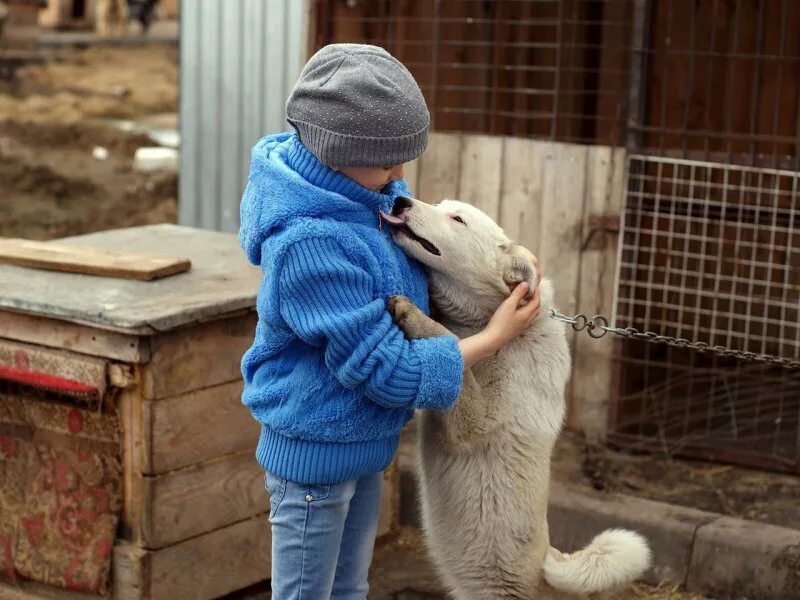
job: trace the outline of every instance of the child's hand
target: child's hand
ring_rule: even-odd
[[[509,297],[501,304],[492,317],[484,330],[490,343],[498,349],[515,338],[528,328],[539,313],[540,305],[540,297],[538,289],[534,290],[532,296],[526,298],[530,288],[526,281],[516,286]],[[524,299],[528,300],[524,306],[520,306],[520,302]]]

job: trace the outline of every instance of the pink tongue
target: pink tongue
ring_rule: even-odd
[[[406,222],[402,218],[389,214],[385,212],[381,211],[380,215],[382,219],[391,224],[398,225],[402,225]]]

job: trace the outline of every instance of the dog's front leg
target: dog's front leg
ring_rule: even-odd
[[[426,316],[408,297],[396,295],[389,298],[387,305],[387,309],[394,321],[403,332],[408,339],[420,339],[447,335],[453,337],[457,337],[441,324]]]
[[[443,415],[445,434],[450,444],[461,447],[470,445],[493,429],[496,421],[494,414],[495,403],[486,396],[469,368],[464,374],[462,386],[459,397],[455,405]],[[457,337],[445,327],[424,314],[411,300],[403,296],[391,296],[387,308],[395,322],[409,339],[418,339],[446,335]]]

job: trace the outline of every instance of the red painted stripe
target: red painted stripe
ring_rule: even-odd
[[[95,387],[73,380],[50,375],[43,373],[5,366],[0,365],[0,380],[4,380],[39,388],[47,389],[59,392],[91,394],[99,394],[99,390]]]

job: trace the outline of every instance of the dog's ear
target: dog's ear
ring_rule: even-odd
[[[527,282],[534,288],[535,269],[523,251],[521,246],[512,242],[504,242],[497,245],[501,251],[501,266],[503,279],[510,292],[522,282]]]

